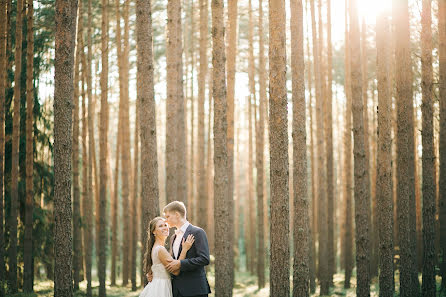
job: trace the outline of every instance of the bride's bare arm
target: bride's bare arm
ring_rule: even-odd
[[[191,233],[187,238],[185,241],[183,238],[182,247],[182,251],[178,260],[182,260],[186,258],[187,251],[190,249],[194,241],[194,237]],[[172,257],[167,250],[163,247],[162,249],[161,247],[158,253],[158,256],[162,264],[166,267],[169,263],[173,261]],[[180,271],[175,272],[177,273],[172,273],[175,275],[179,275]]]

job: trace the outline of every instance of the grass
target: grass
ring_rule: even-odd
[[[246,272],[236,272],[233,294],[234,297],[265,297],[269,296],[269,283],[267,283],[265,288],[259,289],[257,286],[257,281],[256,277]],[[334,287],[330,289],[330,296],[336,297],[343,296],[349,297],[356,296],[355,288],[356,284],[356,276],[354,271],[351,280],[351,289],[343,289],[344,277],[343,273],[334,274]],[[34,288],[35,292],[30,294],[22,293],[11,295],[5,295],[12,297],[53,297],[53,282],[46,280],[40,280],[35,282]],[[136,292],[132,292],[130,286],[126,287],[119,286],[117,287],[111,287],[108,281],[107,286],[107,297],[138,297],[142,289],[138,288]],[[372,281],[371,290],[371,297],[378,297],[379,295],[378,279],[374,278]],[[86,281],[80,282],[80,290],[75,292],[74,296],[81,297],[86,296]],[[212,268],[208,273],[208,278],[212,291],[214,287],[215,280]],[[92,282],[93,296],[98,296],[99,281],[95,280]],[[398,271],[395,272],[395,288],[397,292],[399,288]],[[438,291],[441,282],[441,278],[437,277]],[[319,287],[312,297],[319,296]],[[215,297],[214,292],[208,296]],[[399,294],[395,292],[395,296],[399,296]],[[293,282],[291,278],[289,282]]]

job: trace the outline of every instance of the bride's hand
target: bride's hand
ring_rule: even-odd
[[[186,240],[185,241],[183,237],[182,244],[182,249],[188,251],[192,246],[195,240],[194,237],[194,235],[190,234],[188,235]]]

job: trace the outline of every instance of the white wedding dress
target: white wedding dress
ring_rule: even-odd
[[[152,265],[151,269],[153,274],[153,280],[147,284],[139,296],[140,297],[171,297],[173,296],[172,292],[172,288],[170,274],[166,270],[164,266],[159,259],[158,254],[159,250],[165,248],[160,245],[153,247],[151,255],[152,259]]]

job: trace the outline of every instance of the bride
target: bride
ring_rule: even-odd
[[[151,270],[153,277],[152,281],[147,284],[139,296],[140,297],[172,297],[172,286],[169,272],[167,272],[165,268],[173,259],[164,246],[165,245],[165,241],[169,234],[169,228],[164,218],[160,217],[155,217],[149,224],[147,244],[147,249],[144,258],[144,270],[147,274]],[[187,238],[188,239],[182,241],[182,249],[179,260],[185,259],[187,251],[191,248],[194,241],[194,237],[191,233]]]

